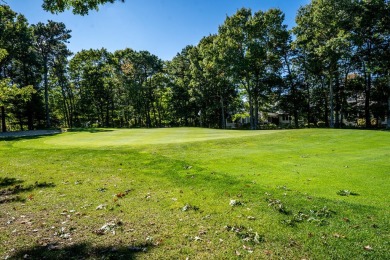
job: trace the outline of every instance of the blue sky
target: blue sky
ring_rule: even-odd
[[[51,20],[59,22],[64,22],[67,28],[72,30],[72,37],[68,46],[70,50],[74,53],[83,49],[96,49],[104,47],[111,51],[122,49],[129,47],[135,50],[146,50],[165,60],[170,60],[187,45],[196,45],[202,37],[211,34],[217,33],[219,25],[223,23],[227,15],[232,15],[242,7],[251,8],[253,12],[260,10],[265,11],[270,8],[276,7],[281,9],[286,15],[286,24],[291,28],[294,24],[295,15],[300,6],[308,4],[311,0],[127,0],[123,3],[107,4],[101,7],[98,12],[92,10],[88,16],[73,15],[70,11],[57,15],[53,15],[42,10],[41,5],[43,0],[4,0],[13,10],[26,16],[30,24]]]

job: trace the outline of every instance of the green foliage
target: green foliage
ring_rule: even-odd
[[[232,120],[233,122],[237,120],[244,119],[248,117],[249,117],[249,113],[245,112],[241,113],[238,113],[233,115]]]
[[[53,64],[55,59],[60,59],[60,56],[64,58],[61,60],[65,62],[66,57],[70,56],[71,52],[67,48],[66,44],[71,37],[70,32],[72,31],[67,29],[64,23],[60,22],[56,22],[49,20],[47,24],[44,24],[40,22],[33,26],[33,30],[35,39],[35,47],[41,60],[43,68],[44,97],[45,101],[46,127],[51,127],[50,111],[49,106],[49,86],[48,77],[49,69]]]
[[[88,14],[90,10],[98,10],[99,5],[105,4],[108,3],[114,3],[115,1],[119,1],[124,2],[124,0],[84,0],[80,1],[66,0],[43,0],[43,4],[42,5],[43,9],[44,9],[51,12],[52,13],[60,13],[65,11],[71,9],[74,14],[86,15]]]
[[[269,130],[274,130],[278,128],[278,127],[277,125],[272,123],[269,123],[264,125],[263,124],[262,129]]]
[[[8,53],[5,49],[1,49],[0,47],[0,62],[5,59],[8,55]]]
[[[20,116],[20,111],[23,111],[27,103],[31,100],[32,96],[36,91],[32,86],[28,86],[21,88],[18,87],[14,84],[10,84],[10,80],[0,80],[0,106],[2,109],[1,113],[2,129],[3,133],[7,131],[6,122],[6,113],[13,115]]]
[[[4,80],[0,82],[0,106],[5,106],[10,105],[15,102],[26,102],[30,100],[32,95],[32,94],[36,93],[36,90],[31,86],[27,86],[22,88],[18,88],[15,84],[11,84],[9,80]]]
[[[309,128],[313,128],[317,127],[317,125],[313,123],[308,123],[310,124],[305,124],[304,127]]]
[[[253,14],[251,10],[243,8],[237,11],[233,16],[227,18],[224,23],[219,29],[219,35],[218,39],[221,50],[221,55],[224,62],[226,73],[231,76],[236,83],[240,84],[245,93],[249,103],[249,108],[251,123],[251,129],[256,129],[258,124],[258,118],[259,108],[266,100],[279,80],[281,67],[281,54],[277,51],[285,44],[288,39],[288,33],[285,25],[283,25],[284,15],[279,9],[271,9],[266,12],[258,11]]]
[[[32,27],[28,24],[27,20],[23,15],[15,13],[7,5],[0,5],[0,45],[2,50],[0,66],[0,80],[11,81],[20,88],[31,85],[36,89],[41,79],[40,70],[40,64],[33,46],[33,36]],[[12,125],[7,126],[10,129],[16,128],[22,131],[26,121],[31,130],[34,123],[32,119],[34,116],[37,121],[41,119],[39,114],[40,104],[37,93],[32,96],[31,101],[26,102],[22,101],[18,103],[25,103],[19,106],[14,106],[8,109],[2,119],[3,123],[6,121]],[[18,124],[17,128],[14,124]]]
[[[114,56],[104,48],[99,50],[84,50],[76,54],[71,60],[69,65],[71,78],[74,79],[72,83],[77,91],[76,93],[79,97],[77,106],[80,114],[85,116],[85,118],[78,118],[84,122],[89,122],[89,127],[107,127],[111,125],[112,116],[108,116],[112,113],[112,108],[115,97],[114,86],[115,82],[113,77],[114,71]]]
[[[199,126],[213,128],[226,128],[226,123],[248,114],[250,119],[249,129],[262,128],[259,112],[282,112],[294,119],[287,127],[281,124],[267,126],[267,129],[280,128],[302,127],[309,122],[324,122],[324,126],[339,127],[353,125],[363,114],[365,127],[376,126],[385,119],[390,98],[388,89],[389,65],[389,3],[383,0],[365,1],[332,0],[326,1],[314,0],[299,9],[296,19],[297,25],[291,32],[284,23],[284,15],[278,8],[265,11],[242,8],[225,20],[216,34],[203,37],[196,46],[187,46],[170,61],[163,62],[156,56],[146,51],[120,50],[111,53],[106,50],[85,50],[75,54],[70,63],[68,58],[71,54],[67,49],[70,32],[63,23],[51,21],[30,25],[24,16],[13,11],[6,5],[0,5],[0,80],[9,79],[20,88],[31,85],[37,91],[30,100],[7,115],[7,119],[12,121],[11,128],[23,130],[26,124],[29,129],[50,125],[67,127],[82,126],[109,127],[146,127]],[[44,0],[43,6],[46,10],[56,13],[71,9],[75,13],[85,15],[91,10],[97,10],[101,4],[117,2],[113,0],[63,1]]]

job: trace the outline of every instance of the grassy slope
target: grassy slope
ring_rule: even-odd
[[[28,191],[18,190],[13,194],[5,195],[4,191],[18,184],[9,185],[2,179],[0,222],[0,256],[15,256],[51,254],[57,257],[82,256],[96,257],[100,256],[154,258],[232,258],[240,256],[255,258],[304,258],[389,259],[389,213],[390,136],[388,132],[319,129],[283,131],[225,131],[204,129],[178,128],[177,129],[123,130],[72,132],[50,137],[0,141],[0,176],[21,180],[24,188],[37,182],[52,182],[57,186],[48,188],[33,186]],[[115,236],[111,231],[99,236],[96,231],[108,222],[116,223]],[[341,196],[336,193],[340,190],[347,190],[358,193],[358,196]],[[229,205],[231,198],[244,204],[233,207]],[[181,211],[185,204],[194,206],[195,210]],[[5,201],[16,196],[25,202]],[[137,252],[143,247],[148,248],[147,252]],[[51,246],[62,250],[45,250]],[[105,205],[102,210],[95,210],[101,204]],[[365,250],[364,246],[370,246],[371,250]]]

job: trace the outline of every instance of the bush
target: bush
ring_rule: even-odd
[[[291,124],[283,123],[285,124],[282,123],[278,125],[281,127],[279,128],[288,129],[292,129],[295,127]]]
[[[270,123],[263,126],[263,128],[267,130],[273,130],[278,128],[278,126],[276,124]]]
[[[250,127],[250,123],[244,123],[246,124],[241,124],[243,125],[236,127],[239,129],[245,130],[249,130],[251,126]]]
[[[306,128],[313,128],[318,127],[313,123],[311,123],[307,124],[307,123],[303,126]]]

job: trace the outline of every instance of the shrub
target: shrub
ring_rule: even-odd
[[[264,129],[273,130],[278,128],[276,124],[270,123],[266,125],[264,125]]]
[[[313,123],[311,123],[307,124],[307,123],[303,126],[306,128],[313,128],[318,127]]]

